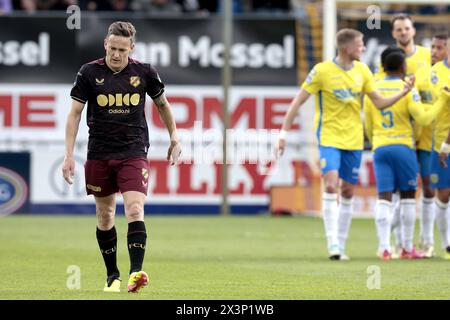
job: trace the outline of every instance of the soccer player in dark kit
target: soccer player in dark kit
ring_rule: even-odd
[[[170,145],[168,150],[167,159],[173,165],[179,160],[181,149],[171,107],[164,94],[164,86],[157,72],[151,65],[128,58],[134,47],[136,29],[131,23],[118,21],[110,24],[104,43],[106,53],[105,57],[83,65],[78,73],[71,92],[72,104],[66,123],[65,156],[62,170],[64,179],[71,185],[75,166],[73,151],[83,107],[87,101],[87,124],[89,128],[89,136],[87,160],[85,166],[86,192],[95,196],[97,221],[98,219],[96,234],[107,272],[105,292],[120,292],[121,279],[117,263],[117,236],[115,226],[116,193],[120,191],[124,200],[125,213],[128,224],[127,242],[130,259],[130,274],[128,284],[128,292],[136,292],[148,283],[148,275],[142,270],[147,236],[144,221],[144,202],[147,194],[148,174],[148,165],[147,154],[149,146],[149,136],[144,111],[146,93],[152,98],[167,129],[170,136]]]

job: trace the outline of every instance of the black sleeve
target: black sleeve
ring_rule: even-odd
[[[84,103],[88,101],[89,93],[89,88],[90,88],[88,79],[87,74],[87,66],[83,65],[78,72],[73,86],[71,90],[70,95],[73,99],[82,103]]]
[[[149,65],[148,64],[147,73],[147,84],[146,91],[149,96],[153,99],[155,99],[161,95],[164,91],[164,87],[165,87],[161,80],[157,71],[153,66]]]

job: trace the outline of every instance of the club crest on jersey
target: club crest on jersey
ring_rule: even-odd
[[[359,86],[362,85],[363,81],[363,79],[362,75],[355,75],[354,78],[355,83]]]
[[[432,84],[436,84],[439,80],[439,79],[435,71],[432,71],[431,76],[431,80]]]
[[[104,78],[100,79],[95,78],[96,84],[97,85],[104,85]]]
[[[130,84],[135,87],[138,87],[140,84],[140,77],[138,76],[134,76],[130,77]]]

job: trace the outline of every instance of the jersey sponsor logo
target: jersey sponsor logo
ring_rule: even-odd
[[[351,88],[346,88],[344,89],[339,89],[333,90],[333,93],[336,98],[340,100],[343,100],[351,98],[357,97],[361,94],[357,93],[353,93]]]
[[[140,94],[137,93],[133,94],[128,93],[124,94],[120,93],[115,93],[117,94],[109,94],[107,95],[101,94],[97,96],[97,104],[101,107],[106,107],[106,106],[110,107],[114,106],[118,107],[127,106],[136,106],[139,104],[140,100]]]
[[[138,76],[133,76],[131,77],[130,78],[130,83],[134,88],[135,86],[135,88],[139,86],[141,82],[140,81],[140,77]]]
[[[95,78],[96,85],[104,85],[104,78],[101,79]]]
[[[0,214],[8,214],[12,213],[21,208],[27,199],[28,189],[27,185],[25,181],[20,175],[13,171],[4,167],[0,167]]]
[[[101,187],[97,186],[94,186],[90,184],[87,184],[86,187],[91,190],[95,192],[101,192]]]

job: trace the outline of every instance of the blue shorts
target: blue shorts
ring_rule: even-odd
[[[340,178],[352,184],[356,184],[358,182],[359,170],[361,162],[362,154],[362,150],[345,150],[334,148],[336,147],[319,146],[320,160],[321,169],[323,175],[330,171],[334,170],[338,171]]]
[[[419,150],[418,149],[417,155],[420,169],[420,173],[421,177],[426,177],[431,175],[431,151]]]
[[[387,192],[393,192],[397,190],[403,191],[416,190],[417,186],[417,176],[419,169],[415,150],[411,149],[405,145],[390,145],[377,148],[374,153],[374,165],[377,188],[378,193]]]
[[[448,157],[446,162],[447,164],[447,168],[443,168],[439,163],[439,153],[433,150],[431,157],[431,187],[435,189],[445,189],[450,188],[450,157]]]

